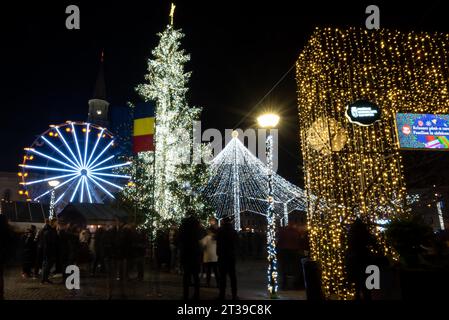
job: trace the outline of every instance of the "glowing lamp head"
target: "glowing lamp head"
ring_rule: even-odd
[[[259,116],[257,119],[259,126],[263,128],[273,128],[277,126],[279,122],[280,118],[278,115],[272,113],[269,113]]]
[[[239,134],[238,131],[234,130],[232,133],[232,137],[234,138],[237,138]]]
[[[53,188],[58,186],[60,183],[59,181],[55,180],[50,180],[52,181],[48,181],[49,186]]]

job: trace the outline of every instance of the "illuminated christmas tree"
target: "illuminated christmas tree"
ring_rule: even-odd
[[[202,196],[194,196],[198,193],[195,189],[201,180],[206,180],[207,170],[196,170],[195,167],[205,165],[192,162],[194,154],[199,159],[205,150],[204,146],[193,144],[193,122],[199,118],[201,109],[189,106],[186,99],[187,86],[191,73],[184,70],[184,65],[191,58],[180,47],[180,40],[185,36],[180,30],[176,30],[173,26],[173,21],[174,5],[170,13],[171,22],[163,32],[159,34],[160,42],[152,52],[153,56],[148,62],[148,73],[145,77],[148,83],[138,85],[137,90],[146,101],[154,101],[156,105],[156,127],[154,139],[155,148],[154,188],[155,210],[162,220],[172,220],[179,221],[189,208],[199,211],[203,209]],[[187,197],[190,201],[184,201]]]
[[[121,206],[126,207],[128,212],[133,213],[135,222],[140,226],[148,230],[154,230],[155,224],[158,220],[158,216],[154,210],[154,200],[153,195],[154,181],[153,170],[154,152],[150,151],[141,152],[134,156],[130,165],[120,170],[120,172],[131,177],[131,181],[124,188],[120,194],[119,199]]]

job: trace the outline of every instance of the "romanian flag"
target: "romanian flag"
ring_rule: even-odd
[[[155,151],[154,139],[155,127],[155,122],[154,105],[148,102],[137,105],[134,111],[134,118],[133,141],[133,149],[134,153],[137,153],[147,151]]]

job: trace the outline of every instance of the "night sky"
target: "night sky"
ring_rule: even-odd
[[[143,81],[152,48],[157,44],[157,33],[163,30],[168,22],[169,1],[148,1],[115,1],[101,2],[59,1],[55,3],[37,1],[1,7],[1,99],[0,128],[2,144],[0,171],[16,171],[24,147],[30,145],[36,136],[46,130],[49,124],[63,123],[67,120],[87,120],[88,102],[92,96],[99,63],[100,51],[105,48],[105,72],[108,101],[113,105],[124,105],[128,101],[139,102],[134,87]],[[258,112],[267,107],[274,107],[281,115],[279,173],[295,183],[301,184],[299,140],[294,71],[289,72],[276,89],[254,110],[255,105],[292,66],[315,26],[364,26],[366,15],[364,11],[369,2],[313,1],[307,5],[300,1],[253,1],[243,5],[237,1],[178,1],[175,16],[175,26],[182,29],[186,35],[182,45],[192,58],[186,69],[193,71],[188,99],[191,105],[203,107],[202,121],[203,129],[211,127],[221,129],[239,127],[244,129],[253,125]],[[411,1],[395,1],[395,5],[377,1],[381,11],[381,27],[405,30],[449,32],[447,1],[428,0],[418,5]],[[66,30],[65,25],[65,7],[70,4],[78,4],[81,12],[81,30]]]

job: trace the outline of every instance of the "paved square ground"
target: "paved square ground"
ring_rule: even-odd
[[[6,268],[5,281],[5,298],[10,300],[107,300],[107,278],[103,275],[93,278],[82,274],[80,290],[67,290],[61,277],[52,278],[53,284],[41,284],[39,279],[22,279],[20,267],[14,266]],[[165,272],[160,272],[160,296],[156,293],[153,274],[147,267],[144,282],[133,280],[126,282],[124,289],[124,296],[120,295],[118,281],[114,281],[113,299],[148,300],[176,300],[182,298],[182,275]],[[264,260],[249,260],[238,263],[237,268],[238,294],[241,300],[262,300],[267,299],[266,286],[266,264]],[[217,298],[219,289],[205,286],[205,279],[201,279],[200,300],[212,300]],[[279,292],[280,299],[295,300],[305,300],[305,292],[301,290],[288,290]],[[211,285],[215,285],[215,279],[211,278]],[[228,291],[230,291],[229,284],[228,280]]]

